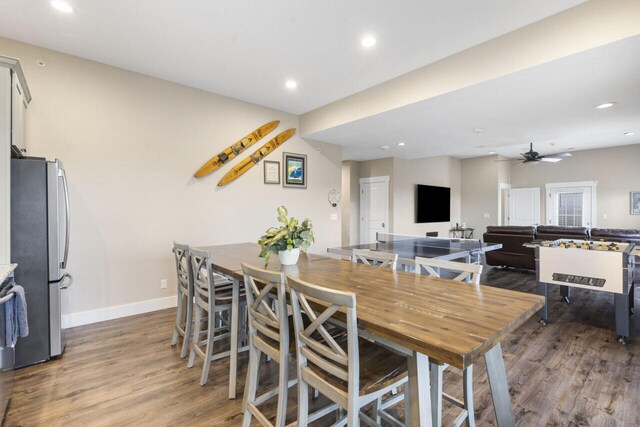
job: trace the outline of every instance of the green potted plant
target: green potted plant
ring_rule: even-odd
[[[261,237],[258,242],[261,247],[260,257],[265,260],[265,266],[269,261],[272,253],[278,253],[281,265],[292,265],[296,264],[299,256],[300,250],[306,251],[314,240],[312,225],[311,221],[307,217],[301,222],[294,218],[287,218],[288,210],[283,206],[277,207],[278,217],[278,221],[284,225],[277,227],[270,227]]]

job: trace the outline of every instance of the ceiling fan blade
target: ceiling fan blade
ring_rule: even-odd
[[[542,156],[538,159],[541,161],[546,162],[551,162],[553,163],[558,162],[562,160],[562,158],[550,156]]]

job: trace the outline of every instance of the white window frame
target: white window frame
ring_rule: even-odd
[[[552,203],[550,202],[552,195],[552,190],[560,188],[585,187],[590,187],[591,191],[591,200],[589,224],[588,227],[591,228],[597,227],[596,202],[597,196],[596,198],[597,181],[583,181],[579,182],[572,182],[550,183],[545,184],[546,194],[546,223],[551,225],[553,218],[557,217],[557,213],[552,212]]]

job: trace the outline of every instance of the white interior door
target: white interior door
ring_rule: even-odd
[[[509,208],[508,225],[530,226],[532,225],[537,226],[540,222],[540,188],[513,188],[508,190]]]
[[[360,178],[360,215],[361,219],[360,228],[360,243],[372,243],[376,241],[376,232],[388,232],[389,176],[382,177]]]

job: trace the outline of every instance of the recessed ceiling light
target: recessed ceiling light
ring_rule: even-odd
[[[297,82],[293,80],[287,80],[285,86],[289,89],[296,89],[297,87]]]
[[[398,144],[396,145],[400,146],[404,146],[407,144],[404,142],[398,142]]]
[[[387,145],[383,145],[379,147],[381,148],[379,149],[384,150],[388,150],[390,147]]]
[[[52,0],[50,3],[53,8],[64,13],[71,13],[73,12],[73,8],[70,4],[65,1],[61,0]]]
[[[609,108],[615,105],[617,103],[613,102],[606,102],[608,103],[603,103],[596,106],[594,107],[597,109],[604,109]]]
[[[482,128],[475,128],[474,131],[476,133],[480,133],[484,131],[484,129]]]
[[[496,154],[496,152],[494,151],[490,151],[487,153],[494,155],[492,154]]]
[[[624,135],[627,136],[631,136],[635,134],[635,132],[631,131],[627,132],[625,132]]]
[[[370,35],[366,35],[362,38],[361,43],[362,46],[367,48],[372,47],[376,44],[376,40],[374,36]]]

